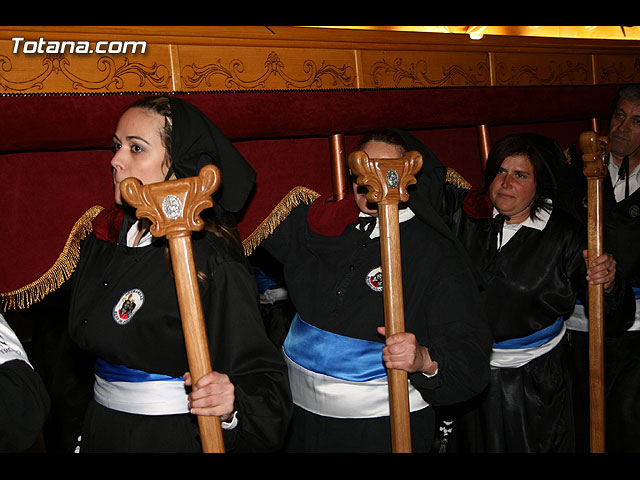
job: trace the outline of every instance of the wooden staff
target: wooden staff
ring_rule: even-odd
[[[220,186],[220,170],[213,165],[207,165],[201,169],[199,176],[152,184],[144,185],[136,178],[127,178],[121,184],[121,193],[126,202],[136,208],[136,215],[140,218],[148,218],[153,223],[149,231],[156,237],[167,236],[171,260],[176,286],[190,372],[194,384],[212,369],[191,242],[191,232],[204,229],[204,222],[199,216],[200,211],[213,205],[211,194]],[[224,447],[219,416],[198,416],[198,421],[203,449],[204,453],[224,453]]]
[[[404,331],[404,314],[399,227],[398,203],[407,201],[409,197],[406,187],[417,182],[414,176],[422,166],[422,156],[416,151],[407,152],[402,158],[386,159],[370,159],[364,151],[356,151],[349,156],[349,167],[357,177],[356,183],[367,187],[369,191],[366,198],[369,202],[377,203],[379,215],[383,282],[383,293],[386,337]],[[394,453],[411,453],[411,439],[408,390],[408,374],[403,370],[388,369],[392,447]]]
[[[590,284],[588,289],[589,303],[589,360],[590,382],[590,444],[592,453],[603,453],[605,449],[605,402],[604,369],[604,284],[594,285]],[[583,155],[583,172],[587,179],[588,223],[588,264],[603,253],[602,240],[603,235],[602,218],[602,190],[603,180],[606,174],[603,157],[607,154],[606,149],[602,149],[601,144],[607,144],[607,137],[596,137],[595,132],[590,131],[581,133],[580,144]]]
[[[336,202],[343,200],[351,188],[347,172],[344,148],[344,136],[341,134],[333,134],[329,140],[330,144],[332,184],[334,197]]]

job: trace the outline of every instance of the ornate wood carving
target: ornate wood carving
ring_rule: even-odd
[[[155,237],[163,236],[167,237],[178,299],[190,373],[194,384],[203,376],[212,371],[210,354],[191,241],[191,232],[201,230],[205,225],[198,215],[203,209],[213,204],[211,194],[220,186],[220,171],[215,165],[207,165],[201,169],[198,177],[185,178],[159,183],[142,185],[138,179],[134,178],[125,179],[120,186],[122,197],[135,208],[137,216],[152,220],[151,232]],[[203,452],[225,452],[219,416],[197,416]]]
[[[414,176],[422,166],[422,156],[416,151],[407,152],[402,158],[386,158],[382,159],[370,158],[364,151],[355,151],[349,157],[349,166],[355,176],[357,185],[365,185],[368,189],[367,200],[378,204],[378,210],[380,230],[380,243],[383,283],[383,295],[386,337],[405,331],[400,235],[398,209],[398,203],[407,201],[409,197],[406,187],[417,182]],[[411,452],[411,433],[409,416],[408,375],[405,370],[388,369],[389,394],[392,448],[393,452],[404,453]]]
[[[501,85],[581,85],[593,83],[589,58],[560,55],[547,56],[543,55],[511,55],[496,55],[496,84]]]
[[[154,63],[150,66],[137,62],[131,62],[127,57],[117,60],[109,56],[102,56],[97,59],[95,65],[95,71],[100,72],[101,78],[92,81],[86,72],[82,73],[74,70],[73,57],[63,54],[44,54],[41,62],[42,68],[38,71],[28,71],[29,77],[20,79],[11,77],[17,77],[22,73],[20,69],[14,67],[13,59],[0,54],[0,70],[9,74],[0,73],[0,87],[5,91],[21,92],[40,91],[45,89],[45,82],[55,75],[61,75],[71,91],[99,91],[122,90],[126,87],[133,89],[131,85],[126,81],[125,77],[130,76],[137,77],[137,87],[149,89],[167,90],[171,77],[171,71],[167,66]]]
[[[349,158],[349,166],[357,177],[357,184],[368,186],[367,200],[372,203],[407,202],[409,195],[406,188],[410,185],[416,183],[415,175],[422,166],[422,157],[418,151],[409,151],[402,158],[392,159],[380,159],[370,158],[365,152],[357,151],[351,154]]]
[[[198,88],[203,84],[210,89],[213,84],[212,78],[216,76],[224,77],[224,86],[229,89],[263,89],[268,87],[268,82],[276,76],[283,81],[287,88],[296,89],[310,89],[327,87],[322,78],[328,77],[331,87],[353,87],[355,78],[353,67],[344,65],[340,67],[328,64],[324,59],[319,65],[313,60],[304,60],[302,69],[307,76],[300,78],[296,78],[285,71],[285,65],[279,54],[273,51],[265,58],[263,71],[258,77],[250,78],[241,78],[245,68],[245,62],[240,59],[232,59],[226,67],[220,60],[216,63],[200,66],[193,64],[185,66],[181,72],[184,87],[189,90]]]
[[[602,83],[630,83],[640,81],[640,57],[636,54],[638,42],[585,40],[578,41],[486,36],[480,41],[471,41],[465,36],[453,34],[376,32],[316,28],[235,26],[195,27],[84,27],[42,26],[38,27],[0,27],[0,93],[78,93],[91,92],[271,90],[460,87],[523,85],[588,85]],[[23,38],[25,44],[42,38],[54,42],[75,41],[94,45],[97,41],[145,43],[145,52],[97,53],[85,54],[51,51],[35,54],[16,51],[14,38]]]
[[[132,178],[125,179],[121,184],[122,195],[128,203],[136,208],[136,216],[150,219],[152,223],[150,231],[155,237],[164,236],[171,238],[184,235],[188,232],[201,230],[204,226],[204,222],[199,216],[201,211],[212,206],[213,202],[211,195],[218,187],[220,183],[220,171],[215,165],[207,165],[201,169],[199,176],[188,179],[180,179],[154,184],[142,185],[139,180]]]
[[[590,444],[592,453],[603,453],[605,449],[605,398],[604,343],[604,284],[588,284],[588,291],[589,331],[590,413]],[[608,137],[597,137],[595,132],[590,131],[581,133],[580,140],[580,146],[583,153],[583,166],[584,174],[587,179],[587,232],[589,265],[596,258],[603,254],[603,229],[602,204],[603,180],[606,174],[605,160],[608,156]]]
[[[453,64],[446,66],[431,66],[429,60],[419,59],[414,62],[405,62],[404,58],[398,57],[391,62],[385,59],[374,62],[370,68],[369,75],[374,86],[379,87],[387,86],[400,87],[404,86],[413,87],[458,86],[483,86],[489,84],[489,68],[486,62],[481,62],[475,65],[463,65]],[[393,78],[390,86],[386,84],[384,79],[389,76]]]
[[[598,57],[596,60],[597,83],[635,83],[640,82],[640,56],[631,57],[625,56],[614,56],[610,57]]]

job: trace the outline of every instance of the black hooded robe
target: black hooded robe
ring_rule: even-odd
[[[410,383],[428,405],[411,413],[412,452],[431,451],[435,428],[433,406],[459,402],[479,394],[486,384],[491,337],[482,312],[476,284],[470,269],[446,230],[444,235],[437,229],[442,225],[432,209],[425,215],[424,209],[416,206],[416,216],[400,223],[405,319],[405,330],[415,334],[419,343],[428,347],[431,357],[438,362],[438,373],[431,378],[419,373],[409,374]],[[371,238],[365,227],[359,228],[358,213],[353,197],[349,196],[337,203],[321,197],[310,204],[297,207],[261,245],[284,265],[284,274],[290,298],[302,321],[321,332],[350,342],[363,340],[381,346],[385,343],[375,329],[384,325],[383,288],[375,274],[381,266],[379,237]],[[310,410],[296,401],[298,391],[305,391],[291,376],[290,366],[291,386],[294,398],[294,414],[286,447],[289,452],[391,452],[390,421],[388,414],[366,417],[358,411],[347,418]],[[327,373],[321,368],[335,357],[341,358],[341,351],[313,348],[314,366],[309,376]],[[368,399],[362,398],[360,405],[362,412],[369,408]],[[354,356],[343,359],[345,364],[355,364],[358,358]],[[292,328],[286,341],[284,351],[288,355],[288,342],[292,340]],[[335,406],[334,397],[329,396],[329,409]],[[376,363],[382,366],[381,353]],[[332,380],[339,375],[326,374]]]
[[[101,221],[114,225],[103,217],[94,222],[94,232],[83,241],[79,263],[73,277],[69,322],[71,336],[80,347],[95,354],[98,359],[96,366],[113,365],[164,377],[178,378],[189,369],[187,360],[175,286],[167,256],[166,239],[154,239],[150,245],[134,248],[126,246],[126,233],[134,218],[128,213],[112,216],[122,221],[117,238],[110,237],[100,225]],[[267,337],[258,307],[258,298],[255,280],[241,252],[233,249],[221,238],[206,230],[192,234],[193,254],[197,271],[206,275],[199,285],[213,369],[228,375],[235,388],[236,427],[223,430],[226,451],[270,451],[279,449],[289,420],[291,404],[286,369],[280,353]],[[251,189],[255,173],[234,148],[202,113],[193,106],[170,96],[173,120],[172,149],[173,169],[179,177],[196,175],[202,164],[215,163],[220,167],[225,188],[214,195],[218,218],[228,223],[230,214],[241,209]],[[79,451],[126,452],[201,452],[196,416],[189,413],[163,414],[143,414],[129,413],[102,405],[94,400],[88,408]]]
[[[449,218],[457,219],[451,225],[468,252],[482,278],[481,288],[488,320],[494,337],[494,349],[507,350],[525,339],[529,349],[553,347],[523,364],[492,366],[488,389],[476,400],[458,409],[458,419],[454,421],[455,442],[454,447],[457,451],[513,453],[573,452],[575,448],[572,393],[572,380],[566,336],[561,327],[573,310],[577,297],[584,301],[587,297],[586,267],[581,253],[586,247],[586,232],[577,221],[554,204],[546,226],[541,230],[523,225],[498,252],[497,240],[503,225],[489,215],[471,216],[466,213],[463,200],[447,205]],[[623,317],[623,304],[628,287],[619,280],[613,291],[606,296],[605,314],[613,318]],[[541,151],[548,168],[556,172],[559,150],[545,137],[528,135],[529,141]],[[552,192],[554,187],[544,184],[541,189]],[[554,333],[549,336],[541,336],[546,329]],[[558,343],[551,342],[554,335]]]

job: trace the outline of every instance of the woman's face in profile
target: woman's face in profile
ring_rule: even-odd
[[[145,184],[160,182],[164,181],[168,166],[165,161],[166,149],[162,141],[161,132],[164,125],[164,116],[139,108],[133,108],[126,111],[120,119],[113,137],[114,145],[114,155],[111,162],[115,192],[114,192],[116,204],[122,204],[120,193],[120,182],[129,177],[135,177]]]

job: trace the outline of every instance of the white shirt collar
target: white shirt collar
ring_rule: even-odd
[[[498,250],[508,242],[516,233],[523,226],[535,229],[541,231],[545,228],[551,215],[552,205],[552,201],[549,199],[545,200],[549,205],[549,210],[541,208],[537,214],[537,218],[533,219],[529,216],[525,221],[517,224],[511,224],[503,223],[503,229],[502,236],[498,235]],[[493,212],[493,218],[499,213],[494,207]]]
[[[619,167],[614,162],[611,156],[608,166],[609,173],[614,190],[616,201],[621,202],[625,197],[625,179],[618,179]],[[640,164],[629,174],[629,195],[633,194],[640,186]]]
[[[406,221],[414,217],[415,213],[408,207],[399,208],[398,215],[399,223]],[[380,233],[380,229],[379,224],[378,217],[372,217],[371,215],[361,212],[360,212],[358,217],[365,218],[375,218],[376,222],[374,228],[370,234],[370,238],[375,238],[379,237]],[[359,229],[361,228],[359,224],[355,226]]]
[[[131,226],[127,233],[127,246],[132,247],[136,237],[140,231],[140,221],[138,220]],[[147,231],[142,237],[137,247],[142,247],[147,246],[151,244],[153,239],[152,235]]]

